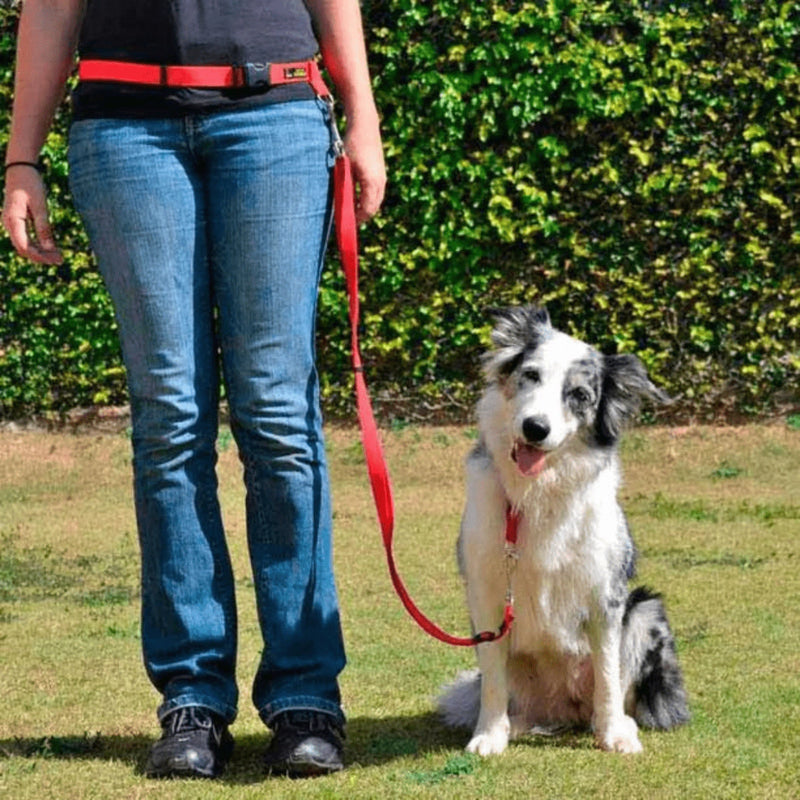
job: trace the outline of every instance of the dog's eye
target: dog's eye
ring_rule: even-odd
[[[586,405],[590,403],[592,398],[588,390],[582,387],[577,387],[570,391],[571,398],[579,405]]]
[[[523,371],[522,376],[524,380],[534,383],[540,383],[541,377],[539,370],[532,368],[528,368]]]

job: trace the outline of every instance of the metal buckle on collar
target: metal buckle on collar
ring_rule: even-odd
[[[235,88],[266,86],[271,84],[270,75],[271,71],[269,62],[254,62],[234,67],[233,72]]]

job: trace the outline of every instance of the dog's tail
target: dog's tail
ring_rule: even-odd
[[[443,687],[442,692],[437,700],[437,708],[445,724],[452,727],[458,727],[473,728],[477,722],[480,710],[481,675],[478,669],[471,669],[459,673],[453,682]]]
[[[687,722],[690,717],[682,673],[678,662],[675,644],[661,597],[641,586],[631,592],[627,601],[623,624],[622,662],[624,671],[630,686],[627,700],[628,710],[642,727],[666,730]]]

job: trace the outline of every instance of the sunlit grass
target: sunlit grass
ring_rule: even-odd
[[[341,683],[348,716],[347,771],[309,783],[262,779],[259,758],[268,738],[247,698],[260,647],[245,540],[241,470],[230,434],[222,434],[220,487],[236,574],[241,623],[239,670],[242,709],[233,729],[238,749],[224,782],[149,782],[140,773],[148,747],[158,732],[154,712],[158,701],[141,668],[138,598],[138,555],[130,492],[130,440],[123,435],[0,434],[0,796],[22,800],[89,798],[410,798],[708,798],[795,798],[800,780],[800,513],[800,430],[788,425],[738,428],[636,429],[625,439],[623,499],[640,552],[638,580],[665,594],[690,694],[693,722],[675,733],[643,733],[644,755],[626,758],[597,752],[588,733],[523,738],[499,758],[482,760],[463,753],[469,732],[443,728],[433,710],[438,687],[473,662],[472,652],[435,643],[416,627],[392,593],[356,430],[328,430],[335,510],[337,572],[350,662]],[[384,435],[397,503],[396,552],[402,574],[419,605],[447,629],[464,635],[469,628],[453,551],[463,496],[462,464],[475,439],[473,428],[422,428],[398,425]]]

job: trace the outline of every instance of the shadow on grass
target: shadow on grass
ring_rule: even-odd
[[[347,721],[346,765],[363,768],[376,767],[397,760],[450,750],[460,752],[468,740],[469,731],[446,728],[434,712],[414,716],[382,718],[356,717]],[[0,772],[2,761],[17,758],[34,760],[47,759],[127,763],[137,775],[142,775],[149,748],[155,739],[144,735],[121,735],[83,734],[83,735],[30,738],[23,737],[0,740]],[[261,761],[270,733],[237,735],[235,724],[232,729],[236,742],[234,756],[221,782],[233,784],[251,784],[264,780]],[[568,736],[531,739],[531,746],[582,746]]]

